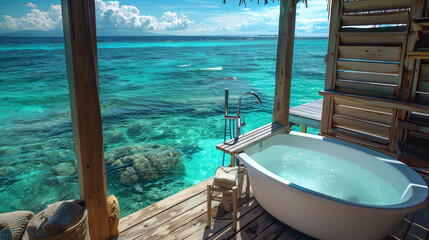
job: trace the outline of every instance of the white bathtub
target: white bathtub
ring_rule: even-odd
[[[408,213],[423,207],[427,203],[428,188],[425,182],[415,171],[398,161],[380,153],[362,147],[337,140],[301,133],[291,132],[287,134],[278,134],[261,143],[248,148],[242,153],[237,156],[247,168],[253,192],[258,202],[272,215],[284,223],[302,232],[314,237],[322,239],[380,239],[386,236],[399,221]],[[373,205],[345,200],[314,191],[291,182],[273,173],[260,165],[252,156],[262,156],[254,154],[263,153],[268,158],[274,145],[285,145],[307,149],[340,158],[368,170],[387,182],[401,196],[400,201],[394,204],[382,205]]]

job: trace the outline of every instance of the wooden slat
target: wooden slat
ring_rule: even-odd
[[[347,141],[373,149],[381,149],[386,150],[387,148],[388,143],[389,143],[387,139],[376,136],[348,129],[345,129],[340,127],[338,128],[335,127],[330,130],[328,137],[334,137]]]
[[[401,51],[401,47],[394,47],[372,46],[350,46],[341,45],[339,48],[339,58],[350,59],[373,60],[379,61],[398,62],[400,61]]]
[[[401,109],[402,110],[419,112],[424,113],[429,113],[429,106],[425,104],[422,104],[391,99],[377,97],[367,96],[352,94],[335,92],[327,91],[322,91],[318,94],[325,96],[329,96],[339,98],[346,99],[358,102],[365,104],[369,104],[374,105],[381,107]]]
[[[429,94],[429,81],[418,81],[417,90],[417,91],[424,92],[428,92]]]
[[[416,101],[418,101],[420,103],[424,104],[428,104],[429,102],[429,94],[417,93],[416,94]]]
[[[334,114],[333,117],[333,126],[336,127],[342,127],[355,130],[360,132],[373,134],[388,138],[389,134],[390,127],[383,125],[374,124],[369,122],[365,122],[358,119],[355,119],[347,117],[340,115]]]
[[[289,121],[290,93],[291,89],[291,81],[294,40],[296,13],[296,0],[282,0],[280,3],[280,9],[284,9],[284,11],[280,11],[278,36],[277,53],[276,61],[275,82],[275,90],[273,114],[273,122],[278,122],[286,126],[288,125]]]
[[[407,51],[407,56],[411,59],[429,59],[429,51],[409,51],[408,53]]]
[[[275,239],[278,237],[289,228],[291,228],[278,220],[276,221],[266,229],[254,238],[253,240],[258,240]]]
[[[406,235],[414,218],[416,214],[416,212],[412,212],[408,214],[407,214],[401,221],[397,226],[395,226],[389,235],[390,236],[394,239],[403,239]],[[386,240],[390,238],[385,238]]]
[[[335,104],[339,105],[343,105],[357,108],[366,109],[370,110],[371,111],[379,112],[383,114],[391,115],[393,111],[393,108],[389,108],[377,106],[376,105],[368,104],[356,101],[355,101],[352,99],[335,98]]]
[[[401,12],[391,12],[372,14],[365,14],[343,15],[341,19],[343,26],[371,25],[404,24],[408,23],[409,16],[408,11],[403,11]]]
[[[150,215],[151,217],[145,220],[141,221],[125,231],[122,232],[120,237],[123,239],[127,239],[133,237],[131,236],[136,236],[144,234],[147,235],[156,228],[161,227],[165,223],[172,220],[173,217],[178,216],[204,205],[207,200],[206,192],[200,192],[200,193],[188,199],[186,199],[180,204],[175,205],[170,208],[166,211],[160,213],[156,215]]]
[[[230,221],[214,220],[216,224],[212,224],[210,228],[206,228],[206,224],[204,216],[202,216],[195,219],[182,227],[183,228],[178,229],[165,238],[164,239],[199,239],[204,239],[222,231],[230,231],[232,225]],[[238,220],[260,206],[258,202],[253,198],[243,204],[240,203],[245,199],[240,199],[238,211]],[[215,211],[212,210],[213,215],[216,216],[216,208]]]
[[[355,71],[364,72],[384,73],[391,74],[398,74],[399,70],[399,64],[391,63],[377,63],[373,62],[353,61],[347,61],[339,60],[338,62],[337,60],[337,65],[338,69],[343,70]]]
[[[388,4],[386,4],[386,0],[368,0],[364,1],[360,1],[345,2],[344,5],[344,12],[355,12],[370,11],[377,10],[398,9],[409,8],[411,4],[411,0],[389,0]]]
[[[249,224],[260,216],[267,212],[261,207],[263,206],[258,206],[252,211],[246,214],[238,220],[238,226],[237,231],[241,231],[245,226]],[[232,226],[229,226],[227,230],[217,232],[217,233],[207,238],[207,240],[224,239],[228,239],[233,236],[234,236],[236,232],[232,230]]]
[[[254,220],[240,231],[238,232],[234,235],[234,239],[239,240],[244,240],[253,239],[255,235],[256,236],[260,234],[266,229],[274,222],[277,220],[271,215],[267,212],[266,212]]]
[[[380,112],[370,111],[366,109],[356,108],[346,106],[342,105],[335,105],[335,114],[337,114],[349,117],[366,120],[366,121],[370,121],[387,125],[391,125],[390,124],[392,120],[391,117],[393,116],[386,114],[384,114]]]
[[[370,33],[363,33],[359,32],[355,34],[351,34],[348,32],[340,32],[341,45],[362,46],[401,46],[404,39],[404,35],[384,33],[380,34]]]
[[[119,226],[119,231],[124,232],[129,229],[137,225],[141,222],[146,220],[172,207],[177,204],[179,204],[186,200],[195,196],[206,190],[206,186],[213,180],[210,178],[190,188],[188,188],[168,198],[155,203],[141,210],[120,219]]]
[[[429,64],[421,64],[420,69],[419,80],[424,81],[429,81]]]
[[[394,74],[371,73],[357,72],[356,72],[338,71],[338,79],[351,80],[359,81],[372,82],[378,83],[393,84],[397,84],[398,82],[398,75]]]
[[[219,150],[224,151],[229,154],[235,154],[239,153],[245,149],[246,148],[265,140],[266,139],[276,134],[286,131],[286,127],[282,125],[281,125],[276,128],[272,130],[266,131],[254,136],[246,138],[241,139],[240,141],[235,144],[231,146],[229,146],[223,149],[219,149]]]
[[[401,35],[405,37],[407,36],[407,26],[403,26],[385,27],[377,27],[367,26],[366,28],[354,27],[353,26],[349,27],[345,26],[340,30],[339,34],[342,35],[349,35],[363,34],[368,35],[366,34],[382,35],[388,33],[389,35],[392,34],[396,34]]]
[[[336,81],[337,90],[336,88],[337,91],[355,93],[365,95],[386,96],[392,96],[395,94],[396,86],[378,84],[374,83],[359,82],[355,81],[341,81],[340,79]]]

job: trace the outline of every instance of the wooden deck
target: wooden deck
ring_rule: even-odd
[[[317,129],[320,129],[321,123],[322,107],[323,103],[323,99],[319,99],[314,101],[294,107],[290,109],[289,118],[289,122],[295,124],[303,126],[306,126]]]
[[[119,230],[120,232],[119,239],[238,239],[314,239],[280,222],[273,217],[261,207],[253,196],[249,199],[243,198],[239,201],[238,217],[238,229],[236,233],[232,229],[232,220],[214,220],[211,228],[206,228],[206,185],[211,182],[211,178],[205,181],[130,215],[125,217],[120,220]],[[421,239],[425,240],[429,239],[429,204],[416,212],[410,213],[399,223],[385,239]],[[225,214],[217,202],[213,202],[211,211],[214,216],[230,216],[230,213]],[[429,183],[429,175],[425,175],[425,180]]]

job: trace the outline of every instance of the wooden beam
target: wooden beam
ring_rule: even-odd
[[[62,14],[68,79],[75,150],[77,159],[80,197],[85,203],[88,213],[90,234],[92,239],[110,239],[107,199],[106,176],[103,145],[102,125],[99,98],[97,58],[95,15],[95,5],[94,0],[73,1],[71,0],[61,0]]]
[[[275,87],[275,91],[273,115],[273,122],[277,122],[283,125],[287,126],[289,121],[290,93],[291,89],[291,79],[292,67],[293,51],[295,27],[296,11],[296,0],[281,0],[280,3],[279,29],[278,38],[275,80],[276,82]]]
[[[336,61],[338,57],[338,43],[339,39],[338,32],[340,28],[340,17],[342,13],[342,5],[343,1],[337,0],[332,0],[331,5],[331,9],[329,39],[328,50],[327,54],[325,58],[326,66],[325,83],[324,90],[331,91],[335,90],[335,83],[337,76],[337,68]],[[334,103],[332,98],[328,97],[324,97],[323,102],[320,131],[324,134],[327,134],[331,124],[331,118],[332,114],[331,110]]]

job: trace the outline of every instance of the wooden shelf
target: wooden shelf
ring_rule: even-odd
[[[237,139],[232,139],[224,143],[222,143],[216,146],[216,149],[218,149],[229,154],[233,155],[237,154],[241,152],[246,148],[250,146],[258,143],[264,140],[273,135],[287,131],[289,128],[281,124],[277,123],[271,123],[249,132],[242,135]]]

